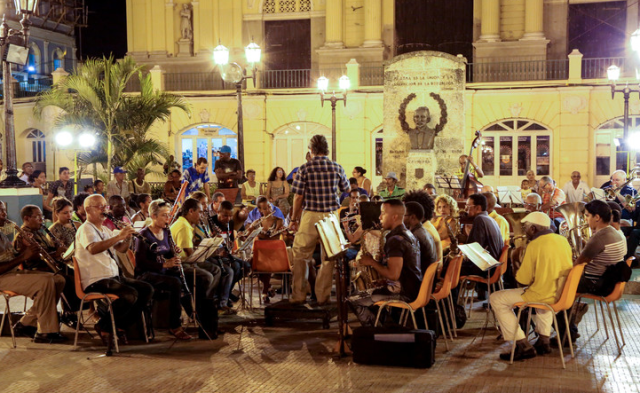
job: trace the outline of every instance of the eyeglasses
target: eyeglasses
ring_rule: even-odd
[[[92,207],[97,208],[101,210],[107,209],[108,205],[90,205],[86,207]]]

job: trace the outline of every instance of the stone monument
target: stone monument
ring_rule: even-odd
[[[178,50],[177,57],[192,56],[193,52],[192,50],[193,42],[192,8],[190,3],[183,3],[179,14],[180,18],[180,38],[177,42],[178,46]]]
[[[465,114],[464,110],[465,76],[466,59],[435,51],[421,51],[406,54],[396,57],[384,68],[384,129],[383,162],[384,172],[396,172],[399,176],[400,186],[404,186],[407,190],[422,188],[425,183],[435,183],[435,174],[454,174],[458,168],[458,158],[463,152],[464,146]]]

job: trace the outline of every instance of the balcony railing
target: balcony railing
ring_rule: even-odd
[[[582,79],[592,79],[607,78],[607,68],[610,66],[615,64],[623,70],[625,69],[625,58],[619,57],[613,58],[588,58],[582,60]]]
[[[486,63],[469,63],[467,66],[467,83],[488,82],[534,81],[537,80],[562,80],[568,78],[569,60],[543,60],[504,62]]]
[[[235,85],[224,82],[218,72],[205,72],[201,73],[169,73],[165,74],[165,89],[168,91],[193,91],[216,90],[228,90],[235,89]]]
[[[49,78],[43,78],[31,80],[24,82],[17,82],[14,86],[14,97],[16,98],[31,97],[35,96],[42,91],[46,91],[50,89],[52,84],[52,80],[49,76]],[[2,81],[0,81],[0,99],[2,96]]]

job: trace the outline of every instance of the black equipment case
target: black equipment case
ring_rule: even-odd
[[[353,361],[360,364],[381,365],[422,368],[430,368],[435,362],[436,337],[434,332],[430,330],[404,330],[379,327],[360,327],[353,331],[352,341]]]

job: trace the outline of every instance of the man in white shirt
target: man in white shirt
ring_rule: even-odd
[[[130,183],[124,180],[127,172],[124,168],[120,167],[115,167],[113,172],[114,174],[114,180],[111,180],[107,185],[107,199],[114,195],[119,195],[123,197],[128,204],[131,191],[129,188]]]
[[[590,194],[590,189],[586,182],[581,181],[581,175],[579,171],[574,171],[571,175],[571,180],[564,185],[563,190],[567,198],[567,202],[570,203],[583,201],[585,195]]]
[[[106,200],[98,193],[85,198],[84,207],[88,218],[78,229],[76,236],[76,257],[85,293],[94,292],[115,294],[120,298],[113,302],[113,311],[116,325],[119,330],[118,337],[126,344],[126,336],[121,333],[141,316],[141,312],[150,302],[153,292],[153,287],[146,282],[130,279],[121,275],[115,259],[115,251],[126,252],[130,245],[132,233],[136,231],[131,227],[126,227],[120,231],[112,231],[102,225],[105,210],[107,206]],[[110,346],[113,341],[111,335],[111,320],[106,306],[101,302],[99,312],[101,319],[96,325],[96,330],[105,345]]]

